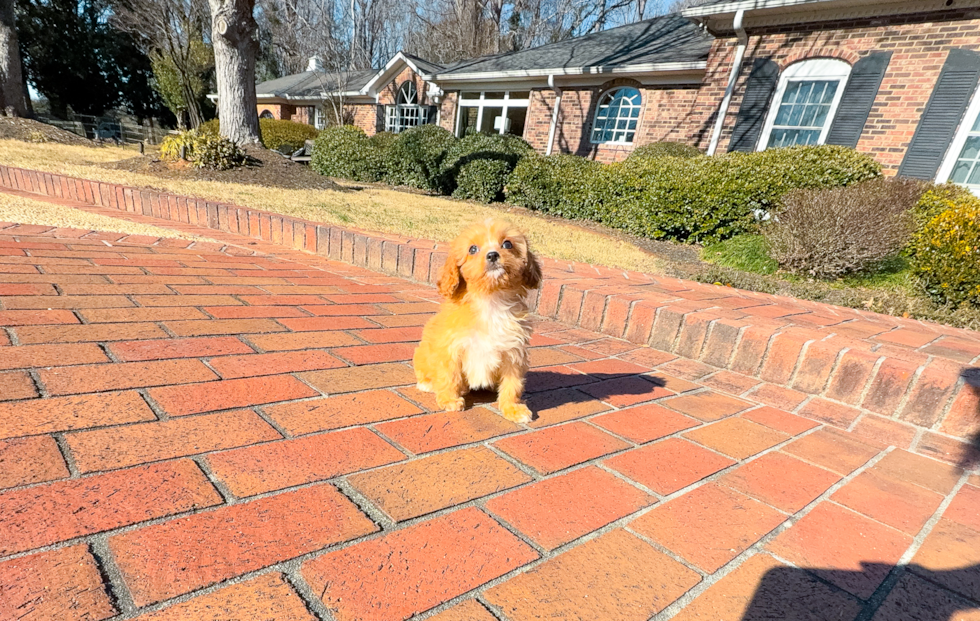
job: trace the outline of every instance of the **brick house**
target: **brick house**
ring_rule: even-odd
[[[398,131],[422,123],[437,123],[459,135],[472,130],[519,134],[542,153],[573,153],[605,161],[621,160],[638,145],[664,140],[688,143],[710,154],[736,150],[747,151],[799,144],[842,144],[873,154],[890,174],[962,183],[980,189],[980,97],[974,97],[980,77],[980,0],[712,0],[676,13],[533,49],[470,60],[446,68],[400,52],[381,69],[353,74],[341,88],[325,88],[334,82],[313,71],[261,84],[257,86],[261,114],[316,123],[317,108],[342,92],[348,119],[369,132]]]

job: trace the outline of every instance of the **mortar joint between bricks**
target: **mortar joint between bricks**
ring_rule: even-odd
[[[195,463],[207,479],[217,491],[221,497],[224,506],[237,504],[241,499],[236,496],[228,487],[212,470],[204,455],[194,455],[189,458]]]
[[[306,580],[301,571],[301,565],[294,570],[283,574],[285,582],[291,587],[303,603],[309,613],[319,621],[335,621],[334,617]]]
[[[805,342],[799,353],[786,383],[786,388],[791,388],[794,384],[800,369],[807,354],[811,346],[819,340],[813,339]]]
[[[397,525],[395,521],[386,514],[351,484],[346,475],[333,481],[337,490],[351,502],[375,524],[378,528],[380,533],[386,533],[395,529]]]
[[[948,414],[954,402],[961,392],[966,389],[967,382],[962,374],[957,379],[946,400],[940,408],[940,413],[937,420],[930,429],[930,431],[940,431],[945,418]]]
[[[89,551],[95,559],[97,567],[111,602],[123,615],[132,615],[137,611],[137,607],[119,568],[116,564],[108,544],[108,536],[103,533],[92,537],[89,543]]]

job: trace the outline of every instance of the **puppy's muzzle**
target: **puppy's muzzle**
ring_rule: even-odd
[[[495,251],[488,252],[486,257],[488,262],[492,264],[496,264],[500,257],[499,253]]]

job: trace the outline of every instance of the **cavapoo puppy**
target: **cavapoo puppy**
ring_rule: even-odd
[[[439,406],[447,411],[462,411],[465,405],[463,396],[472,389],[497,389],[498,405],[505,418],[520,423],[531,421],[531,412],[521,401],[528,364],[527,347],[531,333],[525,297],[529,291],[540,286],[541,266],[530,251],[525,236],[508,221],[488,220],[469,227],[453,242],[438,282],[438,291],[445,298],[438,313],[424,327],[421,343],[415,352],[413,362],[420,391],[434,392]]]

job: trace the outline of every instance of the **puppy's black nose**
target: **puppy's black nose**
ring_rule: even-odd
[[[499,253],[495,251],[492,251],[487,253],[487,260],[492,263],[495,263],[500,257]]]

